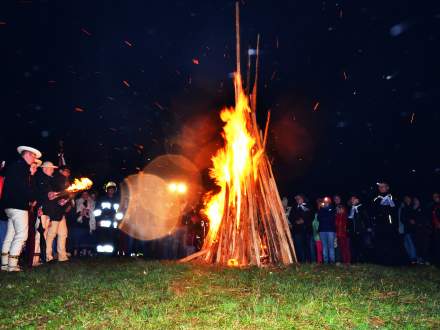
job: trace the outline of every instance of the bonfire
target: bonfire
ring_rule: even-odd
[[[259,129],[256,119],[259,48],[259,36],[257,40],[255,74],[252,91],[250,93],[249,64],[246,91],[243,86],[240,65],[240,44],[239,7],[236,3],[237,70],[234,75],[235,97],[235,106],[223,109],[220,116],[224,124],[223,131],[224,147],[217,151],[212,160],[211,177],[219,187],[219,192],[206,195],[203,213],[209,218],[209,231],[201,251],[184,259],[186,261],[197,258],[207,262],[231,266],[281,264],[288,265],[296,262],[296,256],[287,220],[269,160],[265,150],[270,114],[269,112],[264,135]]]

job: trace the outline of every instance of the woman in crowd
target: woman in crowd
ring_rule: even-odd
[[[425,264],[429,265],[429,251],[431,240],[431,236],[432,228],[430,219],[429,214],[426,214],[423,210],[419,198],[415,197],[413,199],[413,206],[411,219],[414,221],[414,227],[413,234],[412,238],[414,243],[418,258],[417,262],[420,264]]]
[[[417,257],[416,250],[414,242],[415,228],[415,221],[413,217],[414,213],[413,207],[412,203],[413,203],[412,199],[409,195],[404,196],[403,201],[399,209],[399,222],[403,227],[403,231],[404,245],[409,261],[414,265],[417,261]]]
[[[351,256],[349,242],[347,227],[348,227],[348,215],[345,206],[341,203],[336,206],[336,219],[335,217],[336,231],[337,245],[338,245],[342,261],[345,264],[351,264]]]
[[[76,206],[76,217],[71,224],[72,234],[71,233],[73,256],[90,256],[92,253],[94,247],[92,237],[93,232],[96,228],[95,220],[94,218],[93,211],[95,207],[95,202],[90,196],[88,192],[83,192],[80,198],[76,200],[75,204]]]

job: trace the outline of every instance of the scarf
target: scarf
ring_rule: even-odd
[[[374,200],[375,201],[378,199],[380,199],[380,205],[385,206],[395,207],[395,202],[394,204],[393,198],[391,194],[387,194],[386,196],[380,196],[382,195],[377,196]]]
[[[359,207],[363,205],[361,204],[357,204],[359,205],[353,205],[350,210],[350,213],[348,217],[349,219],[353,219],[356,214],[358,214],[359,211],[358,210]]]

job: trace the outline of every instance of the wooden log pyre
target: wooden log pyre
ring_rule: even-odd
[[[276,184],[271,165],[265,150],[267,138],[270,113],[269,113],[263,137],[256,121],[258,72],[260,39],[258,35],[256,57],[256,69],[253,87],[250,95],[247,95],[251,111],[246,113],[245,117],[247,130],[256,142],[250,151],[252,162],[252,172],[243,179],[241,190],[240,203],[230,203],[230,188],[226,186],[224,197],[224,208],[220,224],[214,238],[206,240],[201,252],[186,258],[182,261],[192,260],[196,258],[211,263],[233,266],[245,266],[252,265],[259,266],[279,264],[289,265],[297,262],[293,241],[290,232],[287,219]],[[237,62],[236,67],[239,80],[235,83],[236,103],[238,102],[238,94],[242,87],[240,67],[240,42],[239,5],[237,1],[236,6],[236,50]],[[250,86],[246,85],[246,91],[250,92]],[[240,209],[236,209],[235,205],[240,205]],[[249,71],[247,77],[251,77]],[[247,78],[248,84],[251,79]]]

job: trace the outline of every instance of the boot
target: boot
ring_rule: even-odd
[[[8,272],[20,272],[21,270],[19,266],[18,265],[19,255],[13,256],[14,255],[9,255],[8,266]]]
[[[1,256],[1,271],[7,271],[8,269],[8,265],[9,253],[2,253]]]

